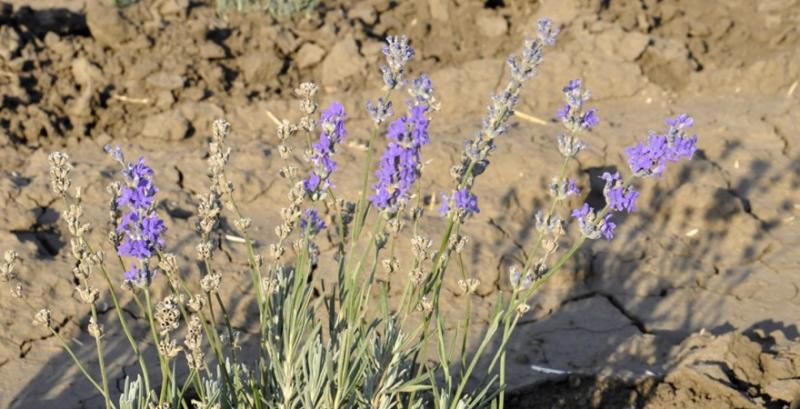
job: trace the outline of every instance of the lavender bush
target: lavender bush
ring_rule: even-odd
[[[477,344],[467,342],[473,305],[467,296],[463,322],[447,333],[440,307],[443,282],[451,261],[460,259],[467,237],[461,235],[461,226],[481,209],[473,188],[490,163],[494,147],[507,131],[523,86],[536,75],[546,48],[554,45],[558,31],[548,19],[542,19],[536,37],[526,40],[520,55],[509,58],[510,80],[502,91],[492,98],[481,130],[465,143],[464,155],[452,169],[453,184],[449,192],[443,193],[440,211],[446,226],[436,241],[416,233],[423,213],[419,183],[431,123],[439,106],[429,77],[407,78],[407,66],[415,54],[405,37],[390,37],[384,50],[386,64],[381,67],[386,92],[365,105],[373,121],[360,197],[352,202],[336,197],[337,148],[348,136],[345,107],[335,102],[322,110],[317,120],[316,86],[307,82],[297,88],[302,116],[297,123],[274,118],[280,143],[278,151],[284,160],[293,156],[295,135],[304,133],[307,170],[288,165],[279,172],[290,184],[289,196],[266,259],[260,255],[247,231],[252,221],[240,212],[226,168],[231,151],[226,142],[231,128],[224,120],[215,121],[208,151],[209,189],[199,201],[197,258],[202,266],[199,279],[186,280],[176,256],[166,252],[165,226],[156,209],[158,191],[154,172],[143,157],[129,162],[119,147],[107,147],[108,154],[120,166],[119,181],[110,184],[110,252],[104,252],[87,241],[88,225],[82,220],[81,187],[72,190],[69,157],[57,152],[50,155],[52,189],[65,202],[63,215],[72,238],[70,243],[75,262],[76,291],[91,310],[87,332],[94,337],[100,368],[87,368],[53,326],[50,310],[30,304],[15,273],[18,254],[8,251],[0,273],[14,295],[31,308],[35,321],[49,329],[109,408],[314,408],[369,407],[452,408],[504,407],[506,345],[535,291],[559,270],[587,240],[614,238],[616,212],[635,212],[638,195],[633,182],[661,176],[668,165],[693,156],[697,137],[687,135],[694,121],[686,115],[667,120],[665,133],[651,133],[645,141],[626,149],[630,174],[603,173],[605,206],[599,210],[585,204],[564,215],[561,210],[568,199],[580,195],[579,185],[567,175],[568,164],[586,147],[580,136],[600,123],[597,111],[588,107],[591,95],[577,79],[563,87],[565,103],[556,113],[564,132],[556,137],[563,163],[550,185],[550,204],[535,215],[536,234],[523,265],[510,268],[511,291],[498,293],[485,331]],[[257,355],[241,355],[240,341],[219,291],[223,277],[214,262],[214,235],[224,208],[245,242],[258,312]],[[104,361],[103,327],[97,322],[98,274],[106,286],[118,321],[139,364],[139,373],[126,379],[124,393],[112,397]],[[321,261],[317,238],[326,229],[335,242],[337,282],[323,296],[315,297],[313,272]],[[118,298],[120,291],[127,291],[150,326],[150,340],[134,339]],[[375,279],[380,265],[389,275],[405,271],[410,275],[398,304],[390,306],[387,283]],[[397,260],[394,250],[404,229],[410,229],[412,260]],[[459,263],[462,277],[457,283],[467,295],[475,292],[479,284]],[[141,353],[146,341],[156,346],[159,368],[148,367]],[[375,168],[372,161],[378,136],[385,135],[387,144]],[[389,97],[404,89],[409,95],[404,108],[392,106]],[[156,301],[152,297],[154,286],[169,288],[168,296]],[[189,374],[179,378],[177,366],[185,364]],[[320,209],[332,210],[327,224]],[[476,386],[468,382],[473,376],[483,380]],[[576,225],[571,241],[570,224]]]
[[[300,13],[308,15],[312,12],[317,4],[317,0],[215,0],[216,9],[219,14],[224,14],[232,10],[240,12],[255,10],[260,10],[265,11],[275,18],[287,18]]]

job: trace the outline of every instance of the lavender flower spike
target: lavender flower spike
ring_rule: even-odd
[[[332,158],[337,144],[341,144],[347,133],[344,124],[346,118],[346,114],[343,105],[337,102],[333,102],[326,110],[322,112],[320,121],[321,133],[319,140],[312,145],[312,152],[310,156],[313,168],[309,175],[304,181],[303,185],[307,193],[313,200],[317,200],[321,198],[325,190],[332,186],[330,179],[331,174],[335,171],[337,164]]]
[[[607,214],[603,219],[600,229],[601,235],[607,240],[611,240],[613,239],[616,227],[616,224],[611,221],[612,214]]]
[[[611,220],[612,214],[605,215],[602,219],[598,219],[598,216],[594,209],[586,203],[580,208],[572,211],[572,216],[577,219],[580,231],[583,236],[589,239],[599,239],[601,236],[609,240],[613,238],[616,226]]]
[[[556,39],[560,32],[559,28],[553,26],[552,20],[548,18],[543,18],[538,21],[538,37],[540,41],[549,46],[555,45]]]
[[[617,211],[626,211],[629,213],[636,211],[636,201],[640,194],[631,186],[625,187],[618,172],[612,174],[605,171],[601,177],[606,183],[603,191],[607,202],[610,208]]]
[[[379,97],[376,103],[373,103],[371,99],[367,101],[367,110],[374,123],[377,125],[380,125],[393,115],[392,108],[392,102],[383,98],[384,97]]]
[[[634,175],[641,177],[658,176],[662,175],[668,162],[677,162],[683,159],[690,159],[696,150],[697,135],[688,136],[685,131],[693,126],[693,119],[685,114],[665,121],[670,127],[665,135],[661,135],[651,132],[646,144],[639,144],[626,148],[625,152],[628,157],[628,163]]]
[[[429,142],[428,129],[429,121],[426,115],[427,108],[423,106],[412,106],[408,115],[399,118],[390,124],[387,133],[387,137],[390,141],[380,160],[380,165],[376,173],[379,182],[374,187],[375,193],[370,199],[374,206],[389,213],[393,213],[400,209],[408,200],[411,188],[418,178],[420,173],[421,148]]]
[[[589,109],[584,111],[584,105],[591,97],[591,92],[587,90],[582,90],[582,82],[579,78],[569,82],[562,90],[565,96],[567,103],[556,112],[556,117],[561,120],[566,128],[573,134],[583,130],[588,130],[600,124],[596,109]]]
[[[548,18],[543,18],[538,21],[538,31],[536,39],[528,39],[525,41],[521,57],[512,56],[508,59],[508,63],[511,68],[512,78],[519,82],[523,82],[535,75],[543,56],[543,45],[551,46],[555,45],[556,38],[560,30],[553,27],[552,21]]]
[[[544,46],[554,44],[557,31],[552,28],[552,22],[548,19],[543,19],[539,21],[540,27],[539,37],[535,39],[526,39],[520,56],[513,55],[508,58],[507,63],[511,72],[511,79],[501,93],[492,97],[492,102],[488,107],[481,131],[472,139],[465,143],[465,151],[462,157],[462,163],[454,168],[452,173],[460,185],[464,182],[471,186],[473,177],[482,173],[489,164],[489,155],[495,149],[494,140],[507,132],[509,119],[513,114],[519,98],[523,83],[534,76],[543,60]],[[467,169],[471,169],[471,174],[466,174]]]
[[[116,160],[123,165],[122,173],[125,179],[125,183],[117,200],[117,205],[126,207],[116,231],[124,237],[116,250],[120,256],[132,257],[139,260],[131,264],[131,269],[125,272],[125,280],[142,285],[149,284],[156,272],[148,267],[148,260],[164,247],[163,233],[167,230],[163,220],[158,217],[155,211],[155,196],[158,190],[152,182],[153,170],[146,165],[144,158],[140,158],[136,163],[126,163],[121,150],[118,146],[113,148],[106,146],[106,151]]]
[[[433,85],[431,79],[423,73],[420,76],[414,79],[409,87],[408,92],[412,98],[409,104],[425,106],[433,110],[438,110],[439,106],[433,94]]]
[[[304,217],[300,221],[299,225],[301,229],[301,234],[304,238],[306,233],[313,237],[326,228],[326,224],[319,216],[316,210],[310,208],[305,210]]]
[[[449,214],[451,212],[455,212],[455,217],[461,219],[465,219],[470,216],[480,212],[477,202],[477,196],[473,194],[466,188],[458,189],[451,197],[442,194],[442,205],[440,209],[440,214],[445,215]]]
[[[388,89],[395,89],[403,85],[403,77],[407,63],[412,59],[415,53],[413,48],[408,44],[408,40],[406,36],[389,36],[386,40],[387,44],[383,47],[383,53],[386,57],[387,65],[382,65],[380,68],[383,74],[384,81]]]
[[[574,179],[569,179],[565,178],[560,180],[556,177],[554,177],[551,182],[549,189],[550,194],[555,198],[560,201],[580,193],[580,189]]]

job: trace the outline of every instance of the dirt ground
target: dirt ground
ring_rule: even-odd
[[[476,184],[482,212],[468,223],[467,269],[479,278],[475,333],[479,334],[497,290],[508,288],[507,269],[530,242],[534,214],[546,197],[546,185],[560,162],[554,141],[560,127],[551,119],[561,102],[560,87],[570,79],[583,77],[601,117],[601,125],[587,137],[590,147],[571,169],[594,203],[602,201],[600,173],[625,166],[623,148],[661,128],[665,117],[685,112],[695,116],[700,149],[693,161],[671,168],[665,177],[641,184],[640,212],[618,220],[618,238],[583,248],[571,265],[542,289],[510,344],[510,408],[792,408],[800,406],[800,139],[800,0],[367,0],[354,2],[326,0],[312,16],[277,23],[260,13],[219,17],[208,3],[185,0],[146,0],[122,10],[107,8],[96,0],[18,1],[0,4],[0,248],[22,253],[21,275],[35,304],[52,308],[59,331],[94,366],[85,310],[73,292],[67,230],[60,219],[61,205],[48,190],[47,155],[54,148],[71,153],[76,184],[84,186],[87,220],[94,221],[93,241],[105,244],[106,184],[115,176],[115,165],[101,152],[104,143],[120,143],[130,156],[145,155],[156,170],[169,250],[182,255],[187,277],[193,277],[197,195],[206,190],[204,154],[211,121],[224,115],[233,125],[232,172],[244,213],[252,217],[262,250],[270,241],[288,190],[276,173],[283,163],[276,153],[275,127],[265,112],[293,119],[300,117],[290,90],[306,79],[322,84],[321,102],[342,101],[349,112],[349,141],[341,153],[336,185],[343,196],[357,197],[369,122],[363,104],[380,93],[381,40],[387,35],[408,34],[418,52],[410,70],[432,76],[441,108],[432,121],[431,143],[422,153],[429,162],[421,183],[426,197],[438,197],[449,185],[448,169],[479,125],[489,97],[507,78],[504,62],[542,15],[552,17],[563,29],[557,46],[547,53],[541,72],[524,90],[519,110],[548,120],[546,125],[517,121],[499,144],[492,164]],[[0,408],[96,408],[102,404],[56,344],[4,290],[0,295]],[[243,326],[254,309],[241,245],[223,239],[218,262],[227,266],[225,293],[237,322]],[[108,349],[116,386],[136,368],[105,305]],[[453,278],[444,289],[447,313],[460,316],[464,299]],[[434,210],[425,215],[427,233],[436,238],[442,223]],[[325,255],[334,249],[323,242]]]

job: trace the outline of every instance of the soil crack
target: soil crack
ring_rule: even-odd
[[[23,340],[19,347],[20,351],[19,358],[24,359],[27,355],[32,349],[32,345],[37,342],[49,339],[55,336],[51,333],[49,334],[35,338],[30,338]],[[56,333],[60,333],[60,331],[70,320],[72,316],[67,316],[59,323],[52,328]]]
[[[623,304],[612,295],[604,293],[600,291],[592,291],[587,293],[581,294],[564,300],[560,305],[560,308],[570,303],[592,298],[595,297],[603,297],[621,314],[634,326],[643,334],[652,334],[652,332],[648,329],[643,321],[625,308]]]

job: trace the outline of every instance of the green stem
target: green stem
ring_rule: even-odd
[[[210,293],[206,293],[206,296],[209,308],[211,321],[210,332],[204,320],[200,320],[209,339],[210,343],[212,339],[216,345],[212,347],[215,351],[219,365],[225,381],[229,386],[231,391],[236,391],[235,386],[230,378],[222,350],[222,343],[217,330],[217,324],[213,308],[213,302],[211,298]],[[234,401],[238,400],[234,392]]]
[[[165,358],[161,353],[159,349],[160,341],[159,337],[156,331],[156,325],[153,317],[152,304],[149,288],[145,287],[144,291],[145,295],[145,302],[147,318],[150,324],[151,335],[153,338],[160,363],[162,377],[161,390],[159,396],[159,404],[165,401],[168,385],[169,377],[168,367]]]
[[[472,302],[472,297],[468,290],[464,295],[467,299],[467,305],[465,310],[464,327],[461,343],[460,358],[460,370],[463,371],[466,364],[466,357],[467,341],[471,324]],[[465,280],[466,278],[465,270],[463,260],[460,254],[458,256],[460,269]]]
[[[101,338],[101,334],[99,333],[95,335],[96,346],[101,376],[104,393],[106,407],[109,408],[113,406],[111,403],[107,377],[104,356],[103,348]],[[91,312],[95,325],[100,325],[97,316],[97,310],[93,302],[91,305]]]
[[[95,388],[101,395],[107,398],[104,390],[89,374],[68,345],[62,336],[51,327],[47,327],[56,338],[57,338],[64,349],[72,359],[73,361],[84,376]]]
[[[232,326],[227,311],[224,306],[224,304],[218,291],[214,291],[215,298],[218,303],[223,314],[231,344],[231,350],[233,361],[238,362],[235,349],[233,345],[234,340]],[[213,302],[210,297],[210,294],[206,294],[209,304],[213,326],[216,327],[216,323],[213,308]],[[205,257],[204,262],[207,274],[213,274],[214,272],[209,259]],[[238,373],[238,368],[233,369]]]
[[[178,397],[181,401],[191,383],[194,383],[195,375],[196,377],[197,372],[193,367],[184,382],[184,384],[181,389],[180,394]]]
[[[262,276],[260,268],[256,260],[256,255],[253,243],[246,231],[242,230],[240,232],[244,238],[248,254],[248,259],[251,269],[251,277],[255,288],[258,301],[260,329],[262,329],[262,332],[266,324],[266,315],[264,309],[268,300],[267,299],[263,291],[262,284]],[[233,212],[238,220],[244,218],[234,198],[232,192],[228,192],[228,196]]]
[[[527,272],[533,265],[533,261],[543,241],[545,234],[545,230],[540,230],[536,241],[528,254],[525,265],[523,269],[523,273]],[[551,204],[544,218],[545,224],[551,218],[555,210],[555,208],[558,202],[557,198],[553,197]],[[570,157],[566,157],[562,163],[559,173],[559,181],[563,180],[565,176]]]
[[[369,184],[369,175],[374,154],[374,144],[379,129],[375,125],[370,135],[367,148],[367,158],[362,177],[362,188],[360,197],[356,207],[356,217],[353,234],[354,237],[360,237],[369,207],[367,203],[367,195]]]
[[[461,374],[462,378],[453,397],[451,409],[455,409],[456,408],[465,387],[469,379],[477,364],[479,359],[483,354],[484,349],[486,348],[497,330],[499,323],[500,314],[498,313],[487,330],[485,335],[481,343],[477,349],[466,371]]]
[[[123,331],[138,361],[144,380],[147,397],[149,400],[149,394],[151,393],[149,376],[147,367],[140,349],[133,337],[123,313],[115,288],[111,280],[104,263],[100,262],[100,270],[105,281],[108,287],[117,316]],[[90,244],[84,238],[83,242],[89,252],[94,253]],[[122,259],[119,257],[120,263],[122,263]],[[124,263],[122,265],[124,270]]]

